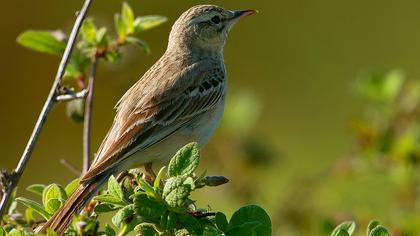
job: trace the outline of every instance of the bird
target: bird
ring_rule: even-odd
[[[224,61],[224,47],[230,30],[240,18],[256,13],[256,10],[228,10],[219,6],[211,5],[196,5],[187,10],[175,21],[170,32],[167,49],[161,58],[124,94],[115,107],[116,113],[112,126],[101,144],[89,169],[81,178],[79,186],[58,211],[45,223],[38,228],[39,233],[50,228],[61,235],[71,222],[73,215],[79,213],[83,208],[111,176],[136,166],[144,166],[150,169],[153,163],[162,163],[168,162],[178,149],[191,142],[197,142],[200,149],[208,142],[218,125],[223,113],[227,90],[226,68]]]

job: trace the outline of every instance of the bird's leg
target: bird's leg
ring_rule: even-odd
[[[152,163],[148,163],[144,165],[145,173],[146,171],[144,178],[145,180],[149,182],[153,182],[156,177],[156,175],[153,170],[152,165]]]

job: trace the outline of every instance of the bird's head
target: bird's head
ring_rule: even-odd
[[[227,10],[221,7],[212,5],[199,5],[191,8],[182,14],[175,23],[172,28],[170,35],[168,48],[187,48],[191,50],[200,50],[206,52],[222,52],[229,32],[232,27],[241,17],[253,14],[257,12],[256,10],[236,10],[238,11]]]

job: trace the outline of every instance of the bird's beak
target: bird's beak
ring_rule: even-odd
[[[256,13],[259,13],[257,12],[259,11],[251,9],[253,10],[241,10],[233,11],[234,14],[232,18],[233,19],[242,18],[240,17],[252,15]]]

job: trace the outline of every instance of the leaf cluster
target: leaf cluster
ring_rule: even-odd
[[[227,179],[221,176],[214,176],[196,175],[195,172],[199,164],[200,154],[196,143],[190,143],[178,151],[171,160],[167,168],[163,166],[156,177],[147,176],[137,170],[132,170],[117,180],[113,175],[109,178],[107,188],[92,200],[82,214],[75,217],[71,227],[65,235],[126,235],[131,232],[135,232],[140,235],[149,236],[165,235],[170,236],[193,235],[220,236],[253,235],[270,236],[272,231],[270,217],[261,207],[254,205],[247,205],[237,210],[229,220],[223,212],[213,212],[206,209],[199,208],[191,197],[191,193],[206,186],[216,186],[226,183]],[[32,235],[31,228],[36,221],[33,213],[39,214],[44,220],[48,220],[62,205],[67,198],[78,186],[78,180],[75,180],[65,187],[55,184],[46,185],[29,185],[28,190],[42,197],[42,203],[20,197],[15,199],[16,202],[26,206],[25,216],[19,216],[19,222],[8,220],[2,229],[9,235],[12,230],[17,230],[23,234]],[[106,224],[103,230],[99,228],[98,216],[112,211],[112,226]]]
[[[135,16],[133,10],[128,3],[124,2],[122,5],[121,13],[116,13],[114,17],[115,29],[116,34],[113,38],[106,27],[98,27],[92,18],[85,19],[80,30],[80,36],[64,73],[64,81],[70,88],[64,87],[58,92],[65,94],[70,92],[73,93],[77,90],[85,89],[87,86],[85,81],[88,76],[88,70],[92,65],[92,61],[98,59],[103,59],[108,62],[115,63],[119,61],[122,57],[121,48],[128,45],[137,45],[144,51],[149,54],[151,49],[148,44],[138,37],[139,34],[158,26],[165,22],[167,18],[163,16],[157,15]],[[67,35],[60,30],[54,31],[50,31],[29,30],[20,34],[17,39],[18,43],[27,48],[43,53],[60,56],[63,54],[67,43]],[[70,118],[77,122],[83,121],[84,113],[84,105],[83,101],[77,100],[73,100],[67,103],[67,113]]]
[[[351,221],[347,221],[338,225],[333,231],[331,235],[332,236],[350,236],[354,234],[356,227],[356,226],[355,222]],[[390,236],[388,230],[377,221],[373,219],[369,224],[366,231],[366,236]]]

